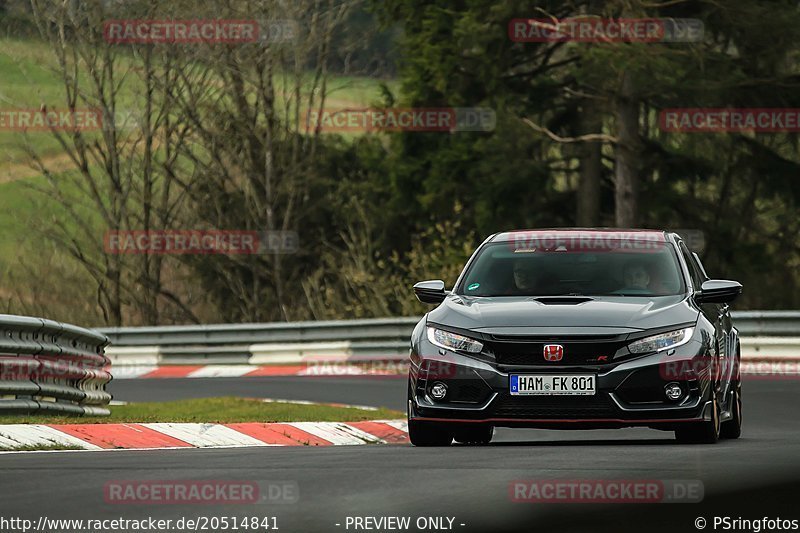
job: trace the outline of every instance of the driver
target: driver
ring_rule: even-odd
[[[627,262],[623,268],[623,278],[626,289],[630,289],[645,290],[649,288],[650,276],[644,263],[637,260]]]
[[[537,284],[538,278],[535,266],[532,261],[519,258],[514,261],[513,268],[513,272],[514,286],[521,291],[530,291],[534,289]]]

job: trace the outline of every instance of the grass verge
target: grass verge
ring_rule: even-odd
[[[82,447],[76,445],[60,444],[54,443],[52,444],[45,444],[25,445],[10,447],[4,447],[0,446],[0,451],[44,451],[67,450],[83,450]]]
[[[111,407],[111,415],[106,417],[24,416],[0,416],[0,424],[63,424],[110,423],[166,422],[225,423],[254,422],[302,422],[306,421],[321,422],[347,422],[382,419],[397,419],[406,416],[403,412],[388,409],[368,410],[319,404],[312,405],[274,402],[267,403],[256,399],[229,397],[221,397],[162,402],[138,403]]]

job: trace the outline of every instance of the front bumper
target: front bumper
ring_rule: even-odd
[[[469,423],[488,423],[496,426],[586,429],[642,426],[671,431],[687,423],[711,419],[712,381],[703,343],[696,339],[674,350],[596,365],[561,365],[554,363],[519,365],[500,365],[486,358],[480,359],[439,348],[420,338],[411,353],[408,411],[410,420]],[[509,391],[509,375],[514,374],[594,374],[596,378],[596,394],[589,396],[512,396]],[[664,394],[664,386],[677,382],[685,392],[679,400],[669,401]],[[430,393],[431,386],[439,381],[447,386],[447,395],[442,400],[435,400]]]

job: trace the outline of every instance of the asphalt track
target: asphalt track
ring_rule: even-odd
[[[493,445],[486,447],[415,448],[408,446],[365,446],[314,448],[265,448],[87,452],[59,452],[0,455],[0,517],[55,518],[170,518],[206,516],[276,516],[281,532],[346,531],[346,516],[411,516],[455,516],[453,531],[500,531],[583,532],[602,531],[671,532],[696,531],[695,518],[704,517],[708,522],[706,531],[727,531],[713,525],[714,515],[760,520],[764,517],[800,520],[800,415],[800,380],[746,379],[745,384],[745,430],[741,439],[712,445],[676,445],[669,434],[645,429],[581,431],[499,430]],[[119,505],[105,502],[103,488],[110,481],[146,479],[291,481],[299,487],[299,502],[290,504],[218,506],[182,505]],[[702,503],[672,504],[549,504],[511,503],[508,484],[521,479],[701,480],[706,494]],[[342,390],[365,391],[354,403],[396,406],[392,395],[405,393],[403,380],[341,379]],[[245,396],[284,396],[296,379],[271,378],[252,384],[253,390],[277,381],[285,389],[255,394],[249,388]],[[224,379],[186,380],[206,392],[231,390]],[[167,380],[140,380],[151,398]],[[328,382],[312,378],[305,392],[329,387]],[[350,401],[350,397],[336,397],[337,401]],[[758,531],[752,528],[726,530]],[[313,381],[326,386],[313,387]]]

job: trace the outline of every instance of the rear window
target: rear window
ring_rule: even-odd
[[[469,296],[553,296],[574,295],[597,296],[657,296],[678,295],[686,291],[673,245],[665,241],[612,239],[605,238],[600,245],[575,239],[555,240],[551,243],[534,242],[530,245],[520,241],[493,243],[484,246],[470,266],[456,293]]]

